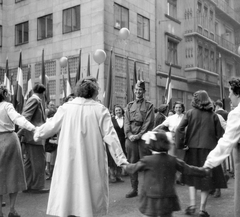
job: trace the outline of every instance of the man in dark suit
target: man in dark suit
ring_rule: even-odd
[[[228,117],[228,112],[227,111],[223,109],[223,103],[219,100],[218,99],[215,103],[216,108],[215,106],[215,112],[223,117],[226,122]]]
[[[151,153],[149,149],[145,146],[145,141],[141,139],[142,135],[148,131],[152,130],[154,125],[154,116],[153,105],[151,102],[144,99],[145,87],[145,81],[138,81],[135,86],[134,91],[135,96],[137,100],[131,101],[133,102],[128,103],[126,111],[124,127],[126,137],[126,141],[125,146],[126,146],[127,158],[130,163],[136,163],[141,158],[146,155],[150,155]],[[132,188],[130,192],[126,194],[126,198],[136,197],[138,194],[138,172],[130,175],[130,177]]]
[[[27,184],[27,190],[24,192],[39,193],[46,193],[50,191],[48,189],[44,189],[45,185],[45,153],[43,143],[42,141],[36,142],[33,139],[33,133],[26,131],[22,130],[19,134],[23,136],[22,140],[25,150],[25,157],[24,165]],[[26,103],[25,107],[24,107],[22,115],[35,126],[41,126],[45,121],[45,113],[42,102],[42,99],[44,95],[45,89],[44,85],[40,84],[36,84],[33,89],[34,94],[30,97]]]

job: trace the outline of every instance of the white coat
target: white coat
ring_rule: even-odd
[[[118,137],[112,123],[110,114],[107,108],[95,100],[77,97],[74,100],[64,104],[59,108],[53,118],[36,130],[34,139],[45,138],[49,137],[59,132],[59,137],[57,155],[51,186],[47,210],[47,214],[63,217],[70,215],[85,217],[100,216],[107,213],[109,203],[108,198],[109,191],[108,184],[108,167],[105,143],[108,145],[110,153],[118,166],[123,163],[127,163],[126,157],[123,153]]]

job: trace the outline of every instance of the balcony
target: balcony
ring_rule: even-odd
[[[219,15],[225,17],[228,21],[229,22],[235,23],[234,24],[239,26],[240,24],[240,16],[234,9],[230,7],[226,1],[222,0],[211,0],[214,4],[215,2],[216,8],[216,13],[219,13]],[[230,16],[230,20],[229,18]]]
[[[215,36],[215,40],[218,45],[219,46],[226,49],[226,50],[230,51],[235,54],[239,56],[238,51],[238,46],[229,41],[222,36],[216,35]]]

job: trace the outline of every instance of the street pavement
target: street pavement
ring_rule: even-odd
[[[130,190],[130,184],[129,177],[124,177],[125,183],[109,183],[109,191],[109,214],[105,217],[139,217],[143,216],[138,210],[138,197],[132,198],[125,198],[125,194]],[[19,193],[16,204],[16,209],[22,217],[50,217],[50,215],[46,215],[46,211],[48,198],[48,194],[41,194]],[[222,194],[220,198],[214,198],[211,196],[209,197],[207,206],[207,210],[211,217],[233,217],[234,197],[233,199],[234,191],[234,180],[232,177],[228,182],[228,189],[222,189]],[[179,198],[181,202],[181,206],[182,210],[178,212],[174,212],[173,217],[184,217],[188,216],[184,214],[184,209],[188,206],[189,202],[189,198],[188,187],[184,186],[176,185],[177,190]],[[6,194],[3,198],[8,205],[2,209],[5,214],[5,217],[7,216],[9,209],[9,200]],[[200,193],[198,190],[197,195],[197,205],[199,209],[200,203]],[[50,181],[46,181],[46,187],[50,187]],[[142,174],[140,174],[140,187],[142,180]],[[197,208],[196,214],[192,217],[197,217],[198,209]]]

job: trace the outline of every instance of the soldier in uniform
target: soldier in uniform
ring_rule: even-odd
[[[134,92],[136,99],[128,104],[125,115],[125,121],[124,125],[126,140],[125,147],[126,145],[127,158],[129,163],[136,163],[141,158],[146,155],[150,155],[151,154],[150,150],[146,148],[145,141],[141,140],[142,135],[148,131],[153,129],[154,123],[154,109],[152,103],[144,99],[145,87],[145,81],[139,81],[135,84]],[[133,189],[127,194],[126,193],[126,198],[136,197],[138,194],[138,172],[130,175],[131,184]]]

